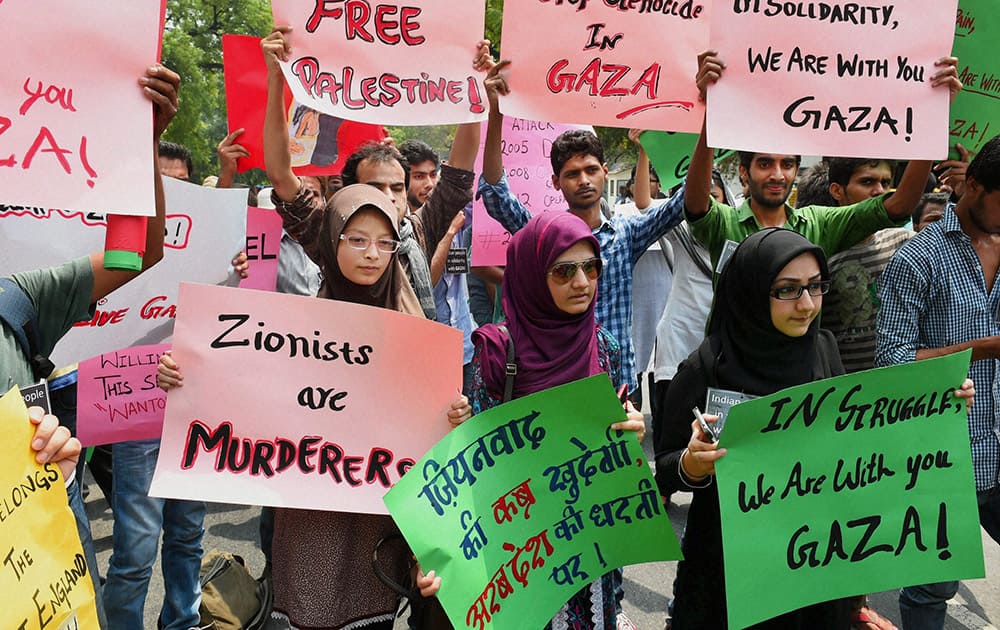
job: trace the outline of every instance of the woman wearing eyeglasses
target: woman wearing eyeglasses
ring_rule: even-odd
[[[678,565],[674,591],[672,630],[727,627],[719,500],[714,478],[715,462],[726,455],[692,420],[692,407],[704,405],[708,386],[758,396],[767,395],[784,388],[844,373],[833,335],[819,327],[818,316],[830,284],[824,251],[795,232],[777,227],[756,232],[740,244],[723,271],[718,284],[706,340],[680,366],[666,396],[660,424],[654,424],[656,477],[662,495],[680,491],[693,492],[682,548],[685,557]],[[754,628],[850,628],[850,600],[842,599],[809,606],[764,622]]]
[[[535,217],[513,236],[507,250],[507,260],[502,287],[502,299],[506,320],[500,324],[483,326],[474,332],[473,384],[470,399],[475,414],[503,403],[506,398],[517,398],[603,372],[607,373],[616,387],[621,383],[619,344],[613,337],[596,324],[594,310],[598,280],[602,270],[599,245],[590,228],[583,220],[568,212],[548,212]],[[576,629],[616,628],[615,580],[610,572],[581,590],[563,606],[549,626]],[[612,428],[636,431],[641,442],[645,428],[642,416],[628,403],[628,421],[612,424]],[[509,397],[504,395],[507,384],[506,368],[509,342],[513,344],[517,372]]]
[[[397,605],[397,594],[382,583],[372,570],[372,552],[382,538],[399,542],[383,546],[379,554],[381,570],[400,584],[410,583],[410,553],[389,516],[286,508],[276,508],[272,548],[275,618],[268,627],[297,628],[336,628],[361,626],[371,630],[392,629]],[[345,301],[404,312],[422,318],[424,313],[397,259],[399,240],[397,213],[389,197],[371,185],[357,184],[340,189],[325,206],[325,219],[316,243],[324,279],[317,297]],[[158,384],[165,389],[181,386],[183,379],[177,364],[168,354],[163,356],[158,367]],[[448,413],[448,420],[457,425],[472,415],[466,397],[459,396]],[[418,586],[431,588],[433,578],[418,577]]]

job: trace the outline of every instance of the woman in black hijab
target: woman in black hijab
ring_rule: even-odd
[[[683,491],[694,492],[682,545],[685,559],[678,564],[672,624],[673,630],[696,628],[727,628],[720,515],[713,462],[725,455],[725,449],[717,449],[692,421],[691,408],[704,405],[708,386],[757,396],[766,395],[788,387],[844,373],[833,335],[819,328],[818,315],[830,281],[824,251],[793,231],[773,227],[751,235],[736,250],[720,277],[707,338],[680,366],[666,396],[659,424],[654,426],[657,478],[661,494]],[[761,623],[754,628],[850,628],[850,600],[844,599],[809,606]]]

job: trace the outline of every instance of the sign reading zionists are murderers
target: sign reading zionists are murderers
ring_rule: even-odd
[[[698,52],[707,47],[711,2],[696,0],[508,0],[504,3],[503,56],[514,60],[509,70],[511,93],[499,102],[504,114],[528,119],[609,126],[696,132],[700,130],[704,104],[699,101],[694,77]]]
[[[721,443],[728,453],[716,463],[725,562],[727,607],[730,627],[744,627],[809,604],[912,585],[984,576],[984,564],[965,403],[952,394],[966,377],[970,360],[967,353],[857,373],[803,385],[730,407]]]
[[[431,0],[386,1],[372,0],[272,0],[275,24],[291,26],[292,57],[281,68],[297,102],[320,112],[350,120],[373,123],[412,125],[459,123],[483,120],[488,106],[479,76],[471,67],[485,19],[484,2],[438,2]]]
[[[635,433],[610,430],[610,425],[626,416],[606,374],[601,374],[516,400],[482,413],[446,435],[385,497],[386,505],[426,572],[432,569],[443,579],[438,596],[455,627],[475,630],[541,628],[572,595],[615,568],[635,563],[680,559],[680,550]]]
[[[710,45],[727,65],[719,81],[708,89],[707,129],[709,145],[757,152],[904,159],[942,159],[948,149],[949,89],[931,87],[931,78],[940,68],[934,62],[951,54],[957,0],[915,0],[875,3],[828,1],[730,0],[714,5]]]
[[[172,355],[184,373],[184,385],[168,393],[162,443],[150,495],[245,504],[385,514],[382,495],[451,427],[446,414],[461,389],[462,337],[456,329],[390,310],[326,299],[181,283]]]

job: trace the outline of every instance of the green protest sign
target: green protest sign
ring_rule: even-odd
[[[996,43],[1000,37],[1000,19],[995,0],[960,0],[957,13],[953,53],[958,59],[959,77],[963,84],[963,88],[950,107],[952,119],[950,129],[951,157],[957,159],[958,155],[954,147],[955,142],[960,143],[975,154],[987,140],[1000,133],[1000,76],[996,63]]]
[[[661,187],[664,191],[668,191],[686,178],[692,153],[697,143],[698,135],[689,133],[654,131],[646,131],[640,135],[640,141],[660,179]],[[733,151],[726,149],[716,149],[715,154],[715,160],[720,160],[730,155]]]
[[[903,586],[984,576],[985,572],[964,400],[953,398],[953,391],[967,376],[970,352],[852,374],[795,387],[731,407],[721,442],[728,452],[716,465],[722,524],[729,626],[738,629],[810,604]]]
[[[612,569],[631,564],[680,558],[680,550],[648,465],[632,432],[610,431],[609,425],[626,417],[606,375],[598,375],[510,402],[476,416],[448,434],[385,495],[386,505],[426,572],[432,569],[443,579],[438,598],[457,629],[542,628],[571,596]]]

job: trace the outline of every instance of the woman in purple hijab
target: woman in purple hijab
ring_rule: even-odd
[[[594,313],[598,279],[602,269],[599,245],[586,222],[568,212],[547,212],[533,218],[514,235],[509,245],[502,287],[502,302],[507,321],[497,325],[486,325],[474,332],[473,386],[470,395],[474,415],[505,402],[506,370],[509,339],[513,343],[517,373],[513,383],[512,399],[604,372],[608,374],[616,388],[621,383],[619,343],[597,324]],[[615,578],[609,573],[577,592],[560,610],[547,627],[569,628],[574,630],[616,628]],[[628,403],[628,421],[613,424],[612,428],[636,431],[640,442],[645,429],[642,416]]]

